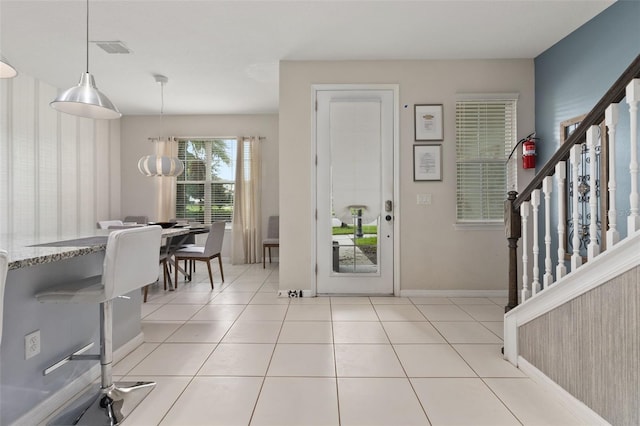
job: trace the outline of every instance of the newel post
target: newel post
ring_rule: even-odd
[[[508,241],[509,253],[509,266],[508,289],[508,304],[505,308],[505,313],[518,306],[518,295],[517,250],[517,244],[518,240],[521,236],[521,217],[519,213],[514,210],[514,205],[517,195],[517,191],[509,191],[507,200],[505,202],[505,212],[504,216],[506,237]]]

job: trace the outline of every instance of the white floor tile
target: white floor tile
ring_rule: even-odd
[[[289,306],[285,320],[288,321],[331,321],[331,306],[327,304],[310,305],[306,304],[299,304],[292,303]]]
[[[446,305],[454,303],[448,298],[442,297],[412,297],[408,298],[416,305],[425,305],[430,304],[428,305],[434,304],[439,305],[443,304]]]
[[[327,321],[285,321],[282,327],[278,341],[280,343],[333,343],[333,339],[331,323]]]
[[[177,330],[166,340],[167,342],[184,343],[218,343],[223,337],[232,325],[234,323],[230,321],[188,321]]]
[[[209,292],[194,292],[178,291],[178,294],[167,303],[174,304],[199,304],[203,305],[208,303],[213,297],[217,295],[217,292],[207,291]]]
[[[389,340],[381,323],[379,322],[367,322],[347,321],[339,322],[333,322],[334,342],[337,343],[373,343],[388,344]]]
[[[351,344],[335,344],[335,351],[337,375],[340,377],[406,377],[406,376],[391,345]]]
[[[275,349],[267,375],[270,376],[293,376],[316,377],[335,377],[335,372],[333,350],[333,345],[329,344],[277,344]]]
[[[250,302],[254,295],[254,293],[248,292],[228,292],[224,291],[215,296],[211,301],[210,304],[216,305],[221,304],[229,304],[233,305],[240,304],[246,304]]]
[[[374,297],[369,298],[372,304],[377,305],[408,305],[412,304],[411,300],[406,297],[384,296],[378,296]]]
[[[171,376],[188,375],[193,376],[204,363],[207,358],[215,348],[215,344],[170,343],[165,343],[157,348],[135,367],[130,371],[129,375],[158,376]]]
[[[289,299],[291,305],[329,305],[331,301],[329,297],[304,297],[302,298],[293,298]]]
[[[126,375],[126,374],[160,345],[157,343],[143,343],[117,363],[113,366],[112,371],[112,375],[122,376]]]
[[[223,340],[224,343],[276,343],[282,324],[282,321],[237,321],[231,328]]]
[[[369,305],[371,304],[369,297],[360,297],[358,296],[354,297],[347,296],[343,297],[330,297],[331,304],[334,305],[345,305],[343,304],[352,305],[360,304]]]
[[[378,317],[373,307],[370,303],[368,305],[362,304],[351,305],[345,304],[334,304],[332,303],[332,317],[333,321],[378,321]]]
[[[340,406],[340,422],[342,426],[359,425],[373,426],[378,425],[382,426],[395,425],[430,425],[409,382],[406,378],[338,378],[338,390]]]
[[[204,306],[202,305],[176,304],[176,305],[167,304],[156,310],[144,318],[145,320],[152,321],[162,321],[166,320],[170,321],[185,320],[189,319]]]
[[[298,378],[266,377],[250,426],[274,425],[283,426],[330,426],[339,424],[336,382],[336,378]]]
[[[567,409],[555,398],[546,392],[537,384],[532,380],[527,378],[515,379],[496,379],[485,379],[486,383],[495,393],[510,409],[521,422],[525,425],[548,426],[563,426],[584,425],[584,423]]]
[[[477,305],[478,304],[485,304],[494,305],[494,304],[490,299],[482,297],[451,297],[450,299],[453,303],[458,305],[469,304]]]
[[[189,377],[161,377],[129,376],[124,379],[126,381],[154,381],[157,383],[155,387],[130,415],[120,424],[123,426],[157,426],[192,379]]]
[[[384,322],[383,325],[385,330],[388,335],[392,344],[446,343],[445,339],[441,335],[429,322]]]
[[[476,344],[470,345],[458,344],[452,346],[474,370],[480,377],[527,377],[520,370],[504,359],[501,350],[503,345],[488,345]]]
[[[283,321],[288,307],[281,305],[248,305],[239,317],[238,321]]]
[[[284,297],[279,297],[276,290],[270,290],[266,291],[261,288],[259,292],[254,295],[250,302],[251,305],[257,304],[274,305],[289,305],[289,299]]]
[[[190,319],[196,321],[232,321],[236,320],[245,308],[247,305],[213,305],[206,305]]]
[[[492,322],[484,321],[480,323],[487,328],[495,334],[502,339],[504,339],[504,322],[502,321],[496,322]]]
[[[166,416],[161,425],[165,426],[172,425],[181,426],[212,425],[229,426],[238,425],[247,426],[251,417],[252,411],[258,396],[263,379],[258,377],[195,377]]]
[[[144,335],[144,342],[163,342],[181,326],[185,321],[151,321],[145,320],[141,322],[141,329]]]
[[[400,361],[406,372],[408,377],[478,377],[465,361],[447,344],[430,344],[426,345],[393,345]]]
[[[265,376],[274,350],[274,344],[227,344],[223,343],[218,345],[199,371],[197,375],[234,376]]]
[[[501,339],[491,332],[481,324],[477,322],[461,322],[432,322],[433,326],[442,334],[449,343],[501,343]]]
[[[421,378],[417,379],[410,379],[417,394],[433,426],[442,425],[472,425],[477,426],[520,425],[518,421],[482,381],[476,378]]]
[[[450,304],[452,305],[418,305],[417,307],[426,317],[430,321],[472,321],[473,319],[469,314],[456,305]]]
[[[427,321],[424,315],[413,305],[379,305],[380,304],[374,306],[378,316],[381,321]]]
[[[141,319],[143,319],[150,314],[161,307],[163,305],[157,304],[143,303],[141,307]]]
[[[250,292],[254,293],[258,291],[263,285],[263,281],[247,282],[241,282],[237,281],[229,285],[225,290],[225,292]]]
[[[504,321],[504,307],[496,305],[460,305],[460,307],[470,315],[477,321]]]
[[[277,276],[272,282],[272,278],[267,279],[267,281],[262,285],[258,291],[260,292],[271,293],[277,296],[277,293],[279,289],[279,284]],[[287,299],[285,298],[280,298],[283,299]]]

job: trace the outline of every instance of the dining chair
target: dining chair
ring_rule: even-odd
[[[123,225],[123,221],[119,220],[107,220],[105,221],[98,221],[98,228],[103,229],[108,229],[112,226],[118,226],[122,227]]]
[[[279,216],[270,216],[268,221],[267,238],[263,239],[262,246],[263,244],[263,270],[266,266],[265,261],[265,254],[267,247],[269,254],[269,263],[273,262],[272,261],[271,254],[271,247],[279,247]]]
[[[157,280],[159,272],[158,267],[158,255],[160,247],[162,229],[159,225],[112,231],[109,235],[104,258],[102,274],[80,280],[48,288],[35,295],[36,299],[41,302],[66,303],[100,303],[100,355],[85,355],[77,359],[99,359],[101,367],[101,383],[99,392],[91,400],[89,405],[79,411],[79,416],[73,424],[119,424],[145,396],[155,386],[155,382],[135,382],[114,384],[112,378],[113,343],[113,300]]]
[[[128,223],[126,222],[141,224],[145,225],[148,224],[148,216],[126,216],[123,222]]]
[[[167,280],[171,285],[171,278],[169,270],[169,262],[168,264],[169,254],[167,253],[168,249],[165,247],[161,247],[161,250],[159,258],[159,263],[163,268],[163,276],[164,290],[167,291]],[[149,284],[144,287],[143,299],[143,303],[147,302],[149,286],[153,284]]]
[[[8,271],[8,252],[4,250],[0,250],[0,345],[2,341],[2,330],[3,312],[4,302],[3,302],[5,290],[7,273]]]
[[[177,265],[180,260],[193,261],[204,261],[207,265],[211,288],[214,288],[212,272],[210,263],[211,259],[218,258],[220,271],[222,282],[224,282],[224,275],[221,257],[221,253],[225,230],[225,222],[215,222],[211,225],[204,248],[201,246],[191,246],[179,249],[174,254],[174,258]],[[175,268],[175,287],[177,288],[179,268]]]

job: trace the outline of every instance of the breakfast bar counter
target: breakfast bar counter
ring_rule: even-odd
[[[14,237],[0,234],[0,247],[9,252],[9,267],[5,292],[3,333],[0,353],[0,424],[34,424],[39,422],[99,375],[99,367],[96,361],[76,361],[70,362],[44,376],[44,370],[76,351],[93,343],[88,353],[99,353],[99,310],[96,304],[73,304],[39,303],[35,298],[35,294],[53,286],[94,276],[101,274],[107,240],[110,230],[95,230],[85,234],[32,237]],[[140,320],[142,299],[139,291],[133,291],[124,299],[117,299],[114,304],[114,331],[113,336],[114,362],[143,343]],[[27,359],[26,336],[39,331],[39,351],[30,351]],[[187,228],[163,229],[163,237],[172,237],[193,232]]]

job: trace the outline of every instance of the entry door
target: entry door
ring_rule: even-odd
[[[317,294],[393,294],[394,260],[394,180],[394,90],[317,90],[316,131],[317,166],[316,173],[317,217],[316,224]]]

